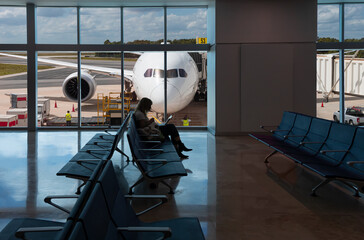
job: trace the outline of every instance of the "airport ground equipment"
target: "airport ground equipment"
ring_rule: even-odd
[[[352,125],[362,125],[364,122],[364,112],[363,114],[364,108],[360,107],[349,107],[345,109],[345,113],[344,118],[345,116],[344,123]],[[333,117],[334,121],[339,122],[340,118],[340,111],[337,111],[333,113]]]
[[[18,121],[17,115],[0,115],[0,127],[12,127],[17,125],[17,119]]]
[[[122,101],[121,92],[110,92],[108,96],[104,96],[104,94],[102,93],[98,93],[97,96],[97,124],[99,125],[100,124],[104,125],[106,120],[107,121],[112,125],[119,125],[121,124],[120,120],[122,119],[122,113],[127,114],[130,112],[131,108],[131,100],[132,98],[130,94],[126,93],[124,93],[124,111],[122,111]],[[118,118],[119,122],[117,122],[116,118],[117,120]]]
[[[168,187],[170,195],[174,193],[173,188],[169,184],[165,182],[166,179],[177,178],[188,175],[170,139],[166,138],[163,142],[159,141],[155,141],[143,140],[139,135],[136,128],[134,116],[132,116],[129,125],[127,136],[134,163],[136,164],[142,175],[129,189],[129,194],[133,193],[132,189],[145,180],[150,183],[154,183],[156,184],[161,183]]]
[[[81,180],[83,182],[78,188],[76,194],[80,193],[80,189],[87,181],[93,172],[98,162],[103,161],[107,161],[111,159],[115,151],[119,152],[121,154],[127,158],[127,161],[129,161],[129,157],[120,149],[119,149],[118,145],[127,127],[132,112],[130,112],[124,120],[122,124],[118,130],[115,135],[110,134],[108,129],[105,133],[96,134],[92,139],[91,138],[88,142],[77,154],[58,171],[57,175]]]
[[[271,130],[267,127],[261,127],[273,134],[269,135],[263,134],[250,134],[250,136],[265,144],[274,150],[266,157],[264,162],[268,165],[268,159],[277,153],[280,153],[302,166],[320,175],[324,180],[312,189],[312,195],[316,195],[316,191],[321,187],[332,181],[339,181],[353,189],[355,192],[355,196],[359,196],[359,190],[363,192],[362,182],[364,181],[364,163],[362,159],[364,155],[364,129],[362,128],[317,118],[297,113],[289,112],[284,112],[280,125],[275,130]]]

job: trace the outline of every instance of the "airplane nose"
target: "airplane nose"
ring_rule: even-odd
[[[172,85],[167,83],[167,111],[170,112],[175,112],[175,109],[178,109],[178,105],[180,104],[181,100],[181,95],[179,91],[176,87]],[[153,103],[152,107],[152,111],[153,110],[157,112],[164,112],[164,84],[162,84],[154,88],[151,94],[151,99]]]

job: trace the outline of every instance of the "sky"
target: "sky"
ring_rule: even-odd
[[[72,44],[77,43],[77,12],[76,8],[38,8],[37,9],[37,43]],[[105,40],[116,41],[120,41],[121,37],[121,14],[119,8],[81,8],[80,12],[81,26],[81,43],[88,44],[103,44]],[[123,16],[124,28],[124,42],[136,40],[156,40],[163,39],[164,35],[163,16],[163,8],[124,8]],[[203,8],[167,8],[167,27],[168,39],[175,39],[205,37],[207,36],[207,9]],[[0,43],[26,43],[26,9],[21,7],[0,7]]]
[[[318,5],[318,37],[329,37],[339,39],[339,7],[336,3],[331,5]],[[345,4],[344,13],[344,33],[345,39],[349,39],[354,38],[359,39],[364,38],[364,4]]]

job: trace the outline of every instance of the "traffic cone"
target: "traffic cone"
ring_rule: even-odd
[[[73,103],[72,112],[75,112],[74,104]]]
[[[322,107],[324,107],[323,100],[321,106]]]
[[[57,108],[57,102],[55,101],[54,109],[55,108]]]

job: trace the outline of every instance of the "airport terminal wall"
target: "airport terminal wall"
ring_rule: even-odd
[[[216,135],[226,135],[243,134],[253,131],[259,131],[259,125],[275,125],[279,121],[284,110],[291,110],[315,116],[316,112],[316,28],[317,2],[313,0],[284,1],[286,0],[275,1],[231,0],[227,1],[216,0],[216,64],[215,68],[216,74],[216,126],[215,131]]]

